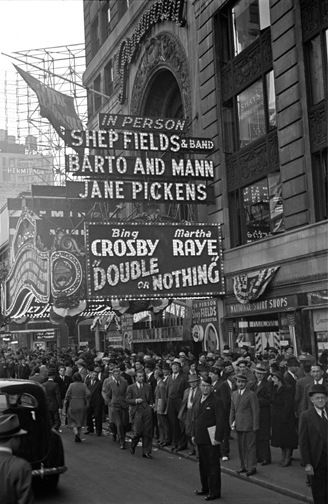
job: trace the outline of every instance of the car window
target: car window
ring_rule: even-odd
[[[20,405],[27,408],[33,408],[33,409],[38,407],[38,402],[36,398],[32,395],[27,393],[23,393],[20,397]]]
[[[7,400],[6,395],[2,394],[0,394],[0,413],[2,414],[3,411],[7,409],[8,405],[7,404]]]

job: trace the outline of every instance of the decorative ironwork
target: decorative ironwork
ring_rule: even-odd
[[[236,153],[231,155],[226,155],[226,163],[228,190],[231,191],[243,186],[247,185],[259,179],[267,174],[278,170],[279,166],[278,143],[277,132],[273,131],[264,137],[248,146]]]
[[[272,68],[271,32],[269,28],[264,30],[260,37],[241,53],[236,57],[230,60],[228,64],[223,66],[221,70],[222,94],[224,102],[231,98],[238,93],[249,86]]]
[[[191,89],[189,69],[187,63],[187,57],[183,47],[179,39],[169,32],[162,32],[155,37],[151,37],[145,45],[145,50],[141,60],[139,66],[135,79],[131,99],[131,114],[138,115],[140,111],[150,78],[160,69],[166,69],[172,72],[178,84],[180,90],[184,113],[184,117],[188,123],[191,116]]]
[[[309,115],[309,123],[311,150],[313,152],[320,150],[323,148],[328,146],[328,126],[327,119],[328,111],[327,100],[323,100],[317,105],[311,108]]]

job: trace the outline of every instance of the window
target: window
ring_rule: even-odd
[[[112,60],[110,60],[108,64],[105,66],[104,73],[105,93],[107,96],[111,96],[113,92],[113,80],[114,82],[113,73],[113,67]]]
[[[240,0],[227,10],[225,15],[226,19],[222,32],[224,41],[223,48],[227,51],[228,59],[239,54],[257,39],[260,35],[261,31],[270,25],[270,15],[269,0]]]
[[[306,44],[309,73],[309,92],[311,104],[313,105],[319,102],[327,96],[327,89],[325,93],[325,84],[327,72],[327,68],[325,68],[327,64],[327,56],[328,30],[326,30],[312,39]]]
[[[129,7],[129,0],[119,0],[117,5],[118,11],[118,21],[119,21]]]
[[[104,43],[104,42],[108,36],[110,31],[111,13],[111,9],[109,3],[110,2],[107,2],[101,11],[101,42]]]
[[[94,97],[94,112],[97,112],[101,106],[102,102],[102,96],[97,93],[93,93]],[[93,89],[96,91],[101,92],[101,77],[102,76],[98,75],[94,82]]]
[[[94,56],[98,50],[100,46],[98,21],[98,17],[97,15],[91,25],[91,48],[92,56]]]
[[[234,149],[242,148],[259,138],[268,133],[271,129],[276,127],[276,107],[273,70],[237,95],[223,106],[223,118],[225,149],[225,153],[230,153]]]
[[[233,246],[253,242],[284,231],[283,201],[282,198],[282,187],[280,177],[280,172],[271,174],[257,182],[233,192],[229,195],[230,210],[232,217],[232,228]]]
[[[328,160],[328,149],[323,150],[323,151],[313,155],[312,163],[313,175],[314,193],[314,197],[316,220],[317,221],[323,220],[328,218],[328,180],[327,176]]]

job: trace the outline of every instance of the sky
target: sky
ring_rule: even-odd
[[[51,47],[69,44],[84,43],[83,10],[83,0],[0,0],[0,53],[11,53],[15,51]],[[4,127],[2,123],[2,99],[3,85],[5,74],[7,79],[15,78],[15,73],[12,64],[13,60],[0,54],[0,128]]]

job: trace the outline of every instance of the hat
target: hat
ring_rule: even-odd
[[[206,358],[209,359],[215,359],[215,355],[211,352],[207,353],[207,354]]]
[[[48,375],[49,377],[54,376],[57,374],[57,370],[54,368],[49,368],[48,371]]]
[[[171,365],[175,364],[179,364],[181,367],[181,362],[178,358],[174,358],[171,364]]]
[[[80,365],[78,364],[85,366],[86,366],[86,364],[84,360],[82,359],[78,359],[76,362],[77,365]]]
[[[102,371],[101,368],[102,367],[97,366],[93,369],[95,370],[93,371],[98,373]]]
[[[286,361],[287,366],[292,367],[298,367],[300,364],[296,357],[294,356],[290,356],[292,357],[289,357]]]
[[[186,356],[185,352],[181,351],[183,352],[179,352],[179,357],[186,357]]]
[[[211,386],[212,382],[212,381],[210,377],[205,377],[207,378],[202,378],[201,382],[202,381],[203,383],[210,384]]]
[[[188,377],[188,382],[192,382],[199,381],[200,379],[200,377],[196,374],[192,373],[194,374],[189,374]]]
[[[265,374],[267,373],[267,370],[262,364],[258,363],[255,368],[255,372]]]
[[[5,414],[0,417],[0,439],[7,439],[16,436],[27,434],[27,431],[20,428],[19,417],[15,414]]]
[[[209,371],[216,374],[220,374],[220,373],[222,369],[217,366],[215,366],[215,365],[211,367]]]
[[[312,386],[309,391],[309,395],[310,397],[315,394],[323,394],[327,396],[328,394],[328,392],[325,386],[320,384],[316,384]]]
[[[214,364],[213,367],[220,369],[223,369],[225,363],[224,359],[220,358],[218,358]]]
[[[283,381],[283,376],[281,372],[279,371],[272,371],[271,374],[271,376],[276,376],[282,383]]]
[[[248,380],[247,376],[241,373],[239,373],[236,375],[236,379],[239,380],[248,381]]]

